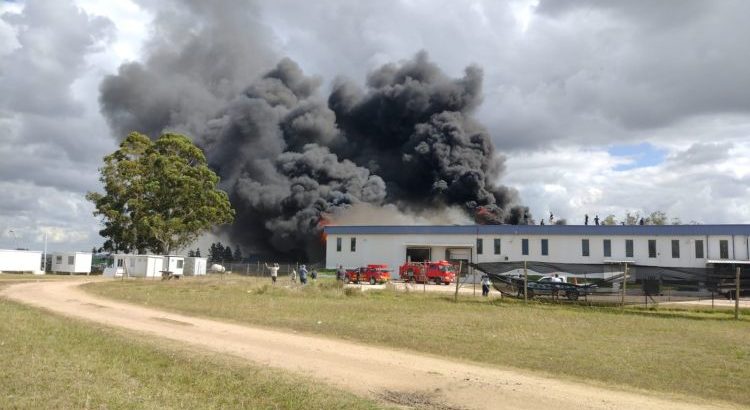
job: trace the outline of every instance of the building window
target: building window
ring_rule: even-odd
[[[178,260],[177,259],[176,267],[177,269],[181,269],[183,268],[184,260],[180,260],[182,259]]]
[[[342,239],[339,237],[337,237],[336,240],[336,250],[337,252],[341,252],[342,244]]]
[[[632,258],[634,255],[633,248],[634,248],[632,239],[629,239],[625,241],[625,251],[626,257]]]
[[[720,259],[729,259],[728,244],[728,240],[721,240],[719,241],[720,249]]]
[[[545,256],[548,255],[548,239],[541,239],[541,254]]]
[[[679,244],[679,240],[672,240],[671,242],[672,254],[672,258],[680,258],[680,251]]]
[[[477,254],[483,254],[483,239],[479,238],[477,238],[476,241]]]
[[[582,239],[581,246],[582,244],[582,256],[587,257],[590,255],[589,242],[589,240],[587,239]]]
[[[704,257],[704,256],[703,240],[696,240],[695,243],[695,257],[699,259],[705,258]]]
[[[123,259],[117,259],[117,267],[123,267]]]
[[[609,239],[604,239],[603,242],[603,256],[606,257],[611,257],[611,240]]]
[[[67,261],[68,265],[74,265],[75,261],[75,257],[73,256],[68,256],[68,260]]]
[[[58,255],[57,257],[56,255],[56,262],[54,263],[58,264],[62,264],[62,256]]]
[[[497,255],[501,254],[501,239],[499,238],[495,238],[494,241],[494,254]]]
[[[356,252],[356,238],[354,237],[352,237],[350,241],[350,248],[351,252]]]
[[[648,240],[648,252],[649,258],[656,258],[656,240]]]
[[[529,246],[528,239],[522,239],[522,255],[529,255]]]

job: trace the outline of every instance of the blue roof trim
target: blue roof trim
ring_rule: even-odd
[[[443,234],[506,235],[512,234],[541,235],[584,235],[588,236],[599,235],[615,236],[630,235],[650,235],[655,236],[678,235],[741,235],[750,236],[750,225],[744,224],[732,225],[619,225],[476,225],[355,225],[345,226],[329,225],[324,228],[326,234],[418,234],[422,235]]]

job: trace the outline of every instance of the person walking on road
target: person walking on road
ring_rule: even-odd
[[[482,296],[487,297],[488,297],[490,290],[490,280],[488,276],[489,275],[483,275],[481,279],[482,291]]]

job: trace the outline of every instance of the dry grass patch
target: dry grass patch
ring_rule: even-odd
[[[453,303],[452,295],[375,291],[343,291],[329,280],[302,288],[283,282],[274,287],[265,280],[231,277],[221,279],[209,277],[167,282],[137,280],[87,285],[87,289],[100,295],[193,315],[219,318],[237,322],[306,332],[496,365],[530,369],[555,375],[658,391],[680,393],[750,405],[750,312],[745,312],[745,319],[736,323],[726,311],[626,310],[534,303],[528,305],[506,300],[491,302],[466,296]]]
[[[160,341],[99,327],[45,313],[0,298],[0,403],[2,408],[81,408],[182,409],[186,408],[321,409],[364,409],[379,408],[377,404],[302,378],[266,368],[232,363],[226,358],[166,347],[153,347]]]

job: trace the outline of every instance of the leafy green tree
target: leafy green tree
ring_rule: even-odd
[[[195,253],[194,252],[195,257],[201,257],[201,253],[200,248],[196,248]]]
[[[616,225],[617,223],[617,221],[614,215],[611,214],[607,216],[602,220],[602,225]]]
[[[234,251],[233,256],[233,260],[236,262],[241,262],[242,260],[242,253],[239,247],[237,246],[236,245]]]
[[[131,133],[121,144],[118,150],[104,158],[104,165],[100,170],[100,180],[104,186],[104,194],[93,192],[87,193],[87,198],[95,204],[96,209],[93,215],[102,217],[104,228],[99,233],[107,239],[106,245],[110,250],[127,252],[148,250],[159,253],[170,253],[187,245],[215,225],[232,222],[234,215],[226,193],[215,188],[220,179],[208,167],[203,152],[186,137],[178,134],[164,134],[154,142],[143,134]]]
[[[662,211],[655,211],[651,213],[647,219],[648,223],[652,225],[664,225],[666,224],[668,219],[666,213]]]
[[[188,256],[189,257],[193,257],[195,256],[195,252],[193,250],[189,250],[188,253],[187,257]]]
[[[230,246],[226,246],[226,248],[224,248],[223,261],[227,262],[231,262],[234,260],[233,257],[233,253]]]

